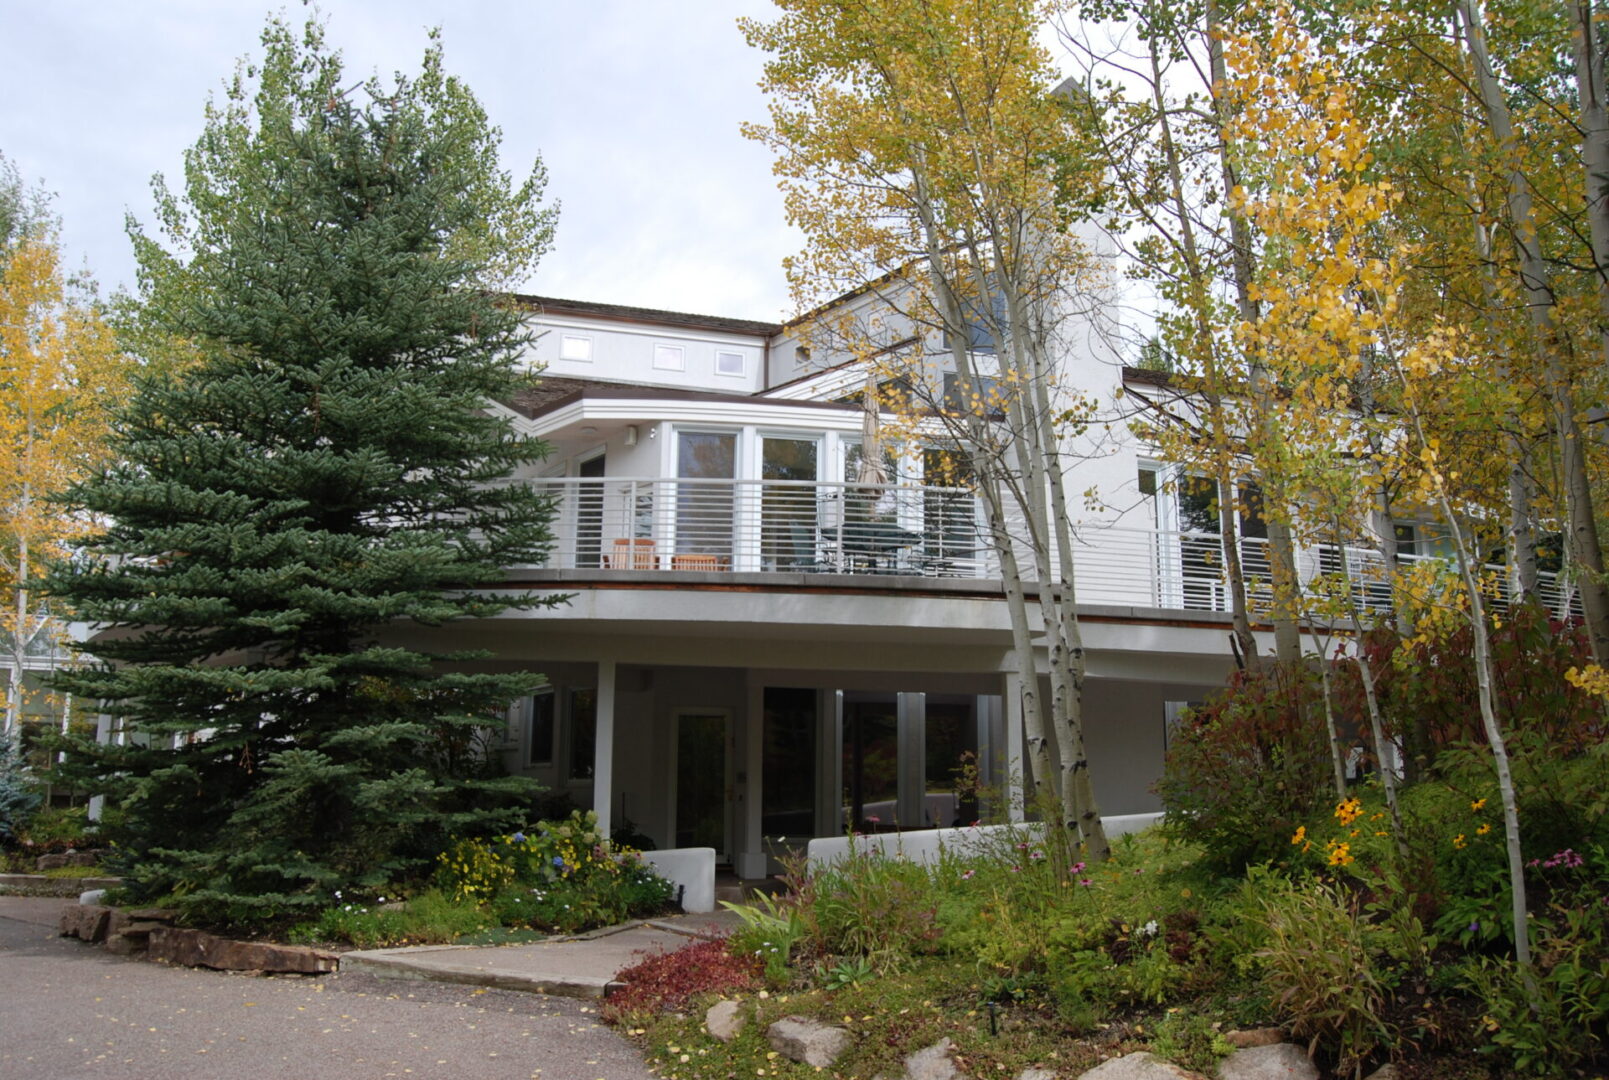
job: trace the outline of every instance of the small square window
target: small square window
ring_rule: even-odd
[[[746,364],[744,355],[740,352],[730,351],[716,351],[715,356],[715,371],[718,375],[741,377],[746,374]]]
[[[681,346],[660,344],[654,346],[653,367],[658,370],[685,371],[685,349]]]
[[[592,361],[592,338],[585,336],[565,334],[561,336],[560,351],[561,359],[573,361],[588,362]]]

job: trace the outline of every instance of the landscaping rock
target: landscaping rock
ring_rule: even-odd
[[[706,1014],[705,1024],[707,1032],[713,1037],[724,1043],[729,1043],[738,1035],[746,1024],[747,1018],[740,1002],[733,1000],[723,1000],[710,1007]]]
[[[948,1037],[939,1042],[904,1058],[905,1080],[963,1080],[963,1075],[950,1057],[955,1045]]]
[[[1365,1080],[1399,1080],[1399,1071],[1394,1064],[1387,1063],[1368,1076]]]
[[[1057,1073],[1050,1070],[1031,1067],[1020,1072],[1014,1080],[1056,1080]]]
[[[1318,1080],[1319,1072],[1304,1052],[1296,1046],[1288,1043],[1269,1045],[1238,1050],[1219,1064],[1218,1080]]]
[[[772,1023],[767,1030],[767,1037],[773,1049],[794,1061],[814,1067],[822,1068],[831,1067],[851,1043],[850,1033],[841,1027],[830,1025],[802,1016],[789,1016]]]
[[[102,903],[107,892],[105,888],[98,888],[85,891],[81,893],[78,898],[79,904],[92,905],[98,905]]]
[[[1223,1038],[1232,1048],[1241,1049],[1272,1045],[1284,1042],[1285,1038],[1282,1029],[1275,1027],[1265,1027],[1245,1030],[1235,1030],[1225,1033]]]
[[[71,852],[43,855],[36,859],[36,870],[43,871],[72,867],[93,867],[99,864],[100,852],[96,851],[69,851]]]
[[[184,966],[229,970],[311,974],[322,974],[336,970],[339,958],[334,954],[310,948],[228,940],[198,930],[161,926],[149,932],[148,958]]]
[[[1108,1061],[1082,1074],[1081,1080],[1208,1080],[1200,1074],[1187,1070],[1156,1057],[1148,1052],[1138,1052]]]
[[[99,905],[69,905],[62,909],[58,930],[62,936],[76,937],[86,942],[97,943],[103,941],[114,909]]]

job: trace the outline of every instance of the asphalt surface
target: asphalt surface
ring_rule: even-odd
[[[0,897],[0,1078],[7,1080],[256,1080],[362,1080],[391,1077],[509,1080],[648,1080],[651,1076],[632,1047],[600,1022],[595,1002],[436,983],[389,981],[354,972],[312,977],[244,975],[178,968],[120,957],[56,934],[56,915],[63,901]]]

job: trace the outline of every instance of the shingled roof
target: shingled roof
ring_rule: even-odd
[[[511,294],[515,301],[535,311],[556,315],[569,315],[671,325],[749,335],[769,337],[779,332],[782,327],[780,323],[668,311],[623,305],[516,294]]]

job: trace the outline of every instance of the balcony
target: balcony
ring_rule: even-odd
[[[806,481],[568,478],[533,481],[556,499],[555,543],[547,561],[536,569],[649,574],[806,574],[845,585],[920,589],[926,578],[998,583],[999,565],[981,504],[969,489],[905,484],[873,485]],[[1230,608],[1222,541],[1216,534],[1088,524],[1076,531],[1075,584],[1080,604],[1223,613]],[[1339,581],[1343,567],[1358,611],[1368,620],[1390,609],[1391,594],[1381,554],[1370,548],[1323,545],[1298,551],[1299,580],[1317,590],[1320,578]],[[1241,564],[1253,613],[1266,609],[1270,597],[1270,560],[1265,539],[1241,538]],[[1539,598],[1558,616],[1579,615],[1579,598],[1545,573]],[[1511,586],[1501,566],[1486,567],[1490,601],[1507,606]],[[1026,575],[1033,575],[1031,555],[1019,538],[1017,551]],[[1402,556],[1405,565],[1429,558]]]

